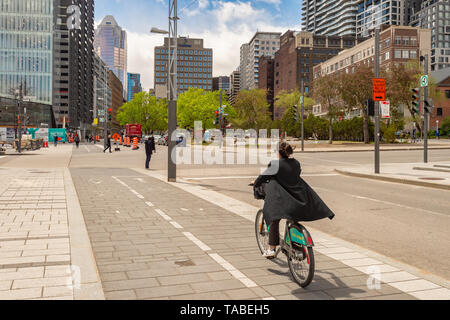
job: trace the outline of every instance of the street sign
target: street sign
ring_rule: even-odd
[[[105,122],[104,117],[100,117],[99,120],[99,122],[104,122],[104,120]]]
[[[105,111],[101,109],[98,110],[98,115],[101,116],[103,116],[105,113]]]
[[[373,78],[373,101],[384,101],[386,97],[385,96],[385,79],[379,78]]]
[[[304,103],[303,102],[303,96],[300,96],[300,104]]]
[[[93,124],[96,125],[98,124],[98,118],[94,118]]]
[[[120,137],[121,136],[117,133],[114,133],[114,135],[112,137],[115,141],[119,139]]]
[[[421,87],[427,87],[429,82],[429,80],[428,75],[423,75],[422,77],[421,75],[420,82]]]
[[[380,101],[381,115],[382,118],[390,118],[390,102],[388,101]]]

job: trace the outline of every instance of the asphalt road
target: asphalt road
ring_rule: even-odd
[[[450,191],[344,176],[334,173],[335,168],[373,163],[373,152],[340,152],[338,153],[322,153],[294,154],[302,165],[304,179],[314,188],[336,215],[336,219],[312,222],[305,224],[311,227],[421,269],[425,273],[432,273],[448,280],[450,279],[450,250],[448,250],[450,242]],[[248,184],[260,171],[265,166],[251,165],[179,165],[177,173],[179,177],[187,178],[190,183],[199,184],[256,206],[262,206],[262,201],[255,200]],[[144,167],[144,150],[132,151],[127,149],[110,154],[103,154],[102,149],[91,144],[74,150],[69,167],[111,168]],[[423,151],[385,151],[381,153],[381,163],[419,162],[423,160]],[[151,170],[165,170],[167,166],[167,147],[157,146],[157,153],[152,157]],[[448,161],[450,157],[450,150],[429,150],[429,162]]]

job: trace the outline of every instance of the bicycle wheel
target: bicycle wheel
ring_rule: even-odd
[[[288,256],[288,263],[289,269],[295,281],[302,287],[307,287],[311,282],[313,278],[315,269],[315,264],[313,248],[294,243],[293,241],[292,246],[292,252]],[[293,226],[290,228],[296,228],[300,233],[301,231],[299,227]]]
[[[268,249],[269,232],[266,224],[264,220],[263,215],[262,209],[260,209],[257,213],[255,221],[255,233],[258,246],[262,254]]]

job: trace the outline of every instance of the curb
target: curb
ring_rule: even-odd
[[[317,153],[338,152],[373,152],[374,150],[375,149],[365,150],[352,150],[347,149],[343,150],[315,150],[317,151],[312,150],[298,151],[294,150],[294,153]],[[414,147],[416,148],[412,148],[392,149],[380,149],[380,152],[387,151],[405,151],[422,150],[425,148],[421,147],[423,148]],[[450,147],[428,147],[428,150],[450,150]]]
[[[386,181],[391,182],[407,184],[425,187],[429,187],[433,188],[446,190],[450,190],[450,185],[444,185],[436,183],[421,181],[417,181],[406,179],[390,177],[382,176],[383,175],[377,176],[370,174],[357,173],[346,171],[339,169],[334,169],[336,172],[344,175],[356,177],[365,178],[376,180]]]
[[[80,275],[81,279],[79,288],[74,288],[73,291],[74,300],[105,300],[103,289],[95,259],[82,212],[78,199],[75,187],[72,180],[70,172],[68,168],[64,168],[64,184],[66,193],[67,209],[69,228],[70,249],[71,259],[71,265],[80,267]]]

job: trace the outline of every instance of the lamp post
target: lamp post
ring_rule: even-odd
[[[173,140],[173,135],[176,130],[177,119],[176,115],[177,111],[177,22],[179,19],[177,15],[177,0],[169,0],[169,29],[168,31],[153,27],[150,32],[160,34],[168,34],[169,49],[168,52],[168,74],[167,81],[168,89],[167,93],[168,101],[168,182],[176,182],[176,153],[174,152],[176,147],[176,136]]]

